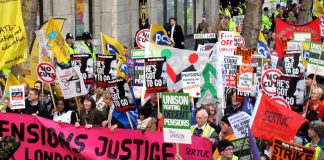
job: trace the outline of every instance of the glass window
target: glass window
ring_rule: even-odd
[[[186,0],[178,0],[177,3],[177,24],[181,26],[182,28],[183,30],[185,26],[185,12],[184,1]],[[184,33],[184,30],[183,31]]]
[[[167,5],[166,3],[167,7],[167,12],[166,10],[167,17],[166,15],[167,19],[167,21],[168,23],[168,19],[171,17],[175,17],[175,13],[174,6],[175,5],[174,0],[167,0]]]
[[[157,16],[158,14],[157,18],[158,16],[157,23],[163,25],[165,23],[163,19],[164,17],[163,16],[164,12],[163,14],[163,7],[164,9],[163,4],[163,0],[157,0],[157,6],[156,4],[157,10]]]
[[[195,33],[194,32],[194,9],[193,0],[187,0],[187,27],[186,31],[187,31],[186,35],[191,34]]]
[[[89,7],[90,9],[90,4],[89,0],[75,0],[75,33],[76,37],[81,37],[83,32],[86,31],[87,31],[91,32],[90,27],[90,12]]]

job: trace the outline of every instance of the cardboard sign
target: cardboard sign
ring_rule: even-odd
[[[219,52],[218,53],[222,54],[226,54],[233,55],[234,53],[235,48],[234,43],[234,33],[230,31],[220,31],[219,34],[219,46],[218,50]]]
[[[310,51],[308,59],[307,72],[319,75],[324,76],[324,59],[323,48],[321,43],[315,43],[311,42],[310,47]]]
[[[226,86],[229,87],[236,87],[237,71],[237,67],[238,65],[242,65],[242,56],[232,55],[224,55],[223,60],[223,67],[225,72],[226,80]]]
[[[234,147],[233,146],[234,150],[234,155],[239,156],[240,156],[240,160],[250,160],[250,145],[249,138],[247,137],[245,138],[239,138],[235,140],[231,141]]]
[[[233,16],[234,22],[235,22],[236,32],[240,32],[238,33],[242,32],[243,28],[243,25],[244,15],[240,15],[238,16]]]
[[[59,69],[57,72],[57,82],[58,82],[60,87],[63,94],[64,99],[74,98],[75,97],[84,95],[88,93],[87,88],[86,90],[84,82],[82,76],[82,75],[78,67],[70,67],[72,68],[61,70]]]
[[[19,85],[17,86],[10,86],[10,99],[11,109],[24,109],[25,107],[25,94],[24,87],[23,85]]]
[[[284,58],[283,59],[283,74],[289,76],[302,76],[303,74],[303,67],[301,59],[300,54],[285,54]]]
[[[121,79],[116,79],[108,81],[108,85],[107,87],[110,94],[113,102],[115,106],[115,110],[118,112],[124,112],[126,111],[135,109],[134,101],[132,95],[130,91],[130,88],[128,84],[125,80]]]
[[[294,32],[294,40],[297,41],[311,41],[311,33],[303,32]],[[322,31],[322,28],[321,29]],[[322,32],[321,33],[322,35]]]
[[[245,45],[245,41],[243,37],[241,36],[234,36],[234,43],[235,49],[236,51],[237,47],[244,47]]]
[[[185,93],[162,93],[162,106],[163,108],[162,113],[164,117],[164,128],[163,126],[164,140],[165,142],[180,143],[191,144],[191,135],[192,135],[190,127],[191,126],[190,122],[190,113],[191,109],[190,104],[189,94]]]
[[[44,62],[40,63],[39,63],[37,67],[37,72],[39,79],[46,83],[54,83],[56,79],[56,70],[52,64]]]
[[[263,57],[259,55],[252,55],[251,60],[251,66],[255,68],[256,69],[255,72],[256,78],[260,78],[262,76],[263,68]]]
[[[215,39],[216,38],[216,34],[214,33],[196,33],[198,34],[194,34],[194,39]]]
[[[315,153],[316,153],[315,149],[292,143],[291,142],[282,140],[276,137],[273,143],[271,151],[271,160],[288,160],[292,159],[297,160],[314,160],[315,158]]]
[[[115,74],[112,72],[115,72],[113,61],[117,58],[116,57],[115,55],[101,55],[97,54],[96,57],[96,72],[97,78],[96,76],[97,82],[97,86],[100,87],[106,88],[107,85],[109,80],[112,80],[112,75],[110,74]]]
[[[145,48],[145,46],[149,43],[150,31],[149,29],[143,29],[139,31],[136,36],[136,41],[137,45],[141,48]]]
[[[234,133],[237,138],[242,138],[247,136],[248,132],[249,123],[251,118],[251,116],[244,112],[240,112],[238,113],[233,115],[228,118],[229,121],[233,129]]]
[[[95,82],[95,77],[94,66],[92,58],[90,54],[71,54],[70,57],[70,59],[72,67],[78,67],[82,75],[84,83],[87,84],[91,84]],[[116,75],[117,77],[117,72]]]
[[[246,49],[241,47],[237,47],[236,55],[238,55],[242,56],[242,62],[246,64],[250,64],[251,62],[252,53],[252,49],[250,48]]]
[[[282,76],[282,72],[280,70],[274,69],[268,69],[270,70],[266,70],[263,74],[261,80],[261,84],[262,90],[266,93],[270,95],[275,95],[276,93],[276,82],[278,77]]]
[[[237,80],[237,89],[242,92],[252,93],[253,87],[253,67],[251,66],[239,66]]]
[[[305,93],[305,88],[304,79],[301,77],[294,77],[280,76],[282,77],[278,77],[277,80],[276,96],[281,97],[286,100],[291,107],[294,111],[300,112],[302,111],[302,107],[304,104],[305,100],[306,100],[304,95]]]
[[[145,74],[145,80],[146,88],[148,93],[158,92],[162,92],[167,90],[167,78],[166,65],[166,61],[165,57],[158,57],[154,58],[146,58],[145,61],[145,71],[144,76]]]
[[[181,77],[182,75],[182,83],[183,93],[189,93],[189,96],[192,97],[200,97],[201,93],[200,82],[200,76],[198,72],[182,72]]]

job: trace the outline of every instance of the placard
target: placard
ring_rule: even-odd
[[[39,63],[37,67],[37,73],[40,80],[46,83],[54,83],[56,79],[56,70],[52,64],[51,63],[43,62],[41,63]]]
[[[85,84],[91,84],[95,82],[95,79],[94,66],[92,58],[90,54],[71,54],[70,57],[70,59],[72,67],[78,67],[81,73]]]
[[[194,35],[194,39],[215,39],[216,38],[216,34],[214,33],[197,33],[195,34]]]
[[[282,76],[282,72],[280,70],[274,69],[269,69],[265,71],[262,76],[261,80],[261,84],[262,90],[266,93],[270,95],[275,95],[276,93],[276,82],[278,77]]]
[[[104,55],[96,54],[96,64],[97,62],[96,69],[96,77],[97,81],[96,83],[98,87],[101,87],[106,88],[109,80],[112,80],[112,75],[110,74],[115,74],[112,72],[116,72],[113,65],[114,65],[113,62],[116,58],[116,56],[114,55]]]
[[[242,92],[252,93],[253,87],[253,67],[251,66],[245,66],[241,65],[243,66],[239,66],[237,80],[237,89]]]
[[[163,126],[164,141],[167,142],[178,143],[191,144],[191,135],[192,135],[190,127],[191,126],[190,122],[190,111],[191,111],[189,94],[185,93],[162,93],[162,113],[164,117],[164,128]]]
[[[139,31],[136,36],[136,41],[137,45],[141,48],[145,48],[145,47],[149,42],[150,30],[148,29],[143,29]]]
[[[25,107],[25,94],[24,87],[23,85],[20,85],[16,86],[10,86],[10,100],[11,108],[9,109],[24,109]]]
[[[311,33],[303,32],[294,32],[294,40],[297,41],[311,41]]]
[[[251,63],[252,51],[252,49],[251,48],[247,48],[237,47],[236,54],[237,55],[243,56],[242,57],[242,63],[249,64]]]
[[[228,119],[233,129],[234,133],[237,138],[242,138],[247,136],[248,132],[249,123],[251,118],[251,116],[244,112],[239,112],[229,117]]]
[[[198,72],[182,72],[181,75],[182,79],[182,83],[183,93],[188,93],[190,97],[200,97],[201,93],[200,80],[200,76]]]
[[[261,78],[263,70],[263,57],[259,55],[252,55],[251,60],[251,66],[255,68],[256,69],[255,72],[256,78],[259,78],[257,79]]]
[[[126,111],[135,109],[134,101],[131,93],[130,88],[127,82],[123,79],[116,79],[108,81],[108,85],[107,87],[110,94],[113,102],[115,106],[115,110],[118,112],[124,112]]]
[[[221,61],[225,64],[223,64],[226,78],[226,86],[229,87],[236,87],[237,71],[237,67],[238,65],[242,65],[242,56],[232,55],[224,55],[223,57],[223,61]]]
[[[235,48],[234,43],[234,32],[228,31],[220,31],[219,34],[219,46],[218,50],[219,52],[217,53],[222,54],[226,54],[233,55],[234,53]]]
[[[231,141],[234,147],[233,146],[234,150],[234,155],[239,156],[240,156],[240,160],[250,160],[250,145],[249,138],[247,137],[245,138],[241,138],[234,140]]]
[[[167,78],[166,65],[166,61],[165,57],[158,57],[154,58],[146,58],[145,61],[145,71],[144,73],[145,77],[145,81],[146,89],[148,93],[158,92],[162,92],[167,90]]]
[[[319,75],[324,76],[324,59],[323,48],[321,43],[317,43],[311,42],[310,47],[310,51],[308,59],[307,72]],[[322,57],[319,57],[320,56]]]
[[[303,67],[301,59],[300,54],[285,54],[285,56],[283,58],[283,68],[282,72],[284,75],[291,76],[302,76],[303,74]]]

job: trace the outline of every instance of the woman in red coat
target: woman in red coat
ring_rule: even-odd
[[[310,120],[314,120],[314,119],[318,118],[322,120],[323,120],[324,112],[324,100],[321,100],[321,98],[323,94],[323,90],[319,87],[314,87],[311,92],[310,96],[310,100],[306,103],[306,107],[308,104],[308,109],[307,111],[306,118]]]

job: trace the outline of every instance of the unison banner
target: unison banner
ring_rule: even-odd
[[[132,130],[116,129],[112,134],[108,128],[93,128],[87,129],[82,127],[78,128],[68,124],[60,124],[48,119],[27,115],[5,113],[0,113],[0,137],[5,136],[13,135],[21,141],[21,144],[13,156],[17,159],[102,159],[129,159],[136,160],[159,159],[170,160],[174,159],[176,152],[176,144],[168,143],[163,143],[163,134],[156,132],[147,132],[143,133],[139,131]],[[209,140],[193,136],[191,145],[185,144],[180,144],[180,154],[183,159],[208,160],[212,158],[211,151],[211,143]]]

